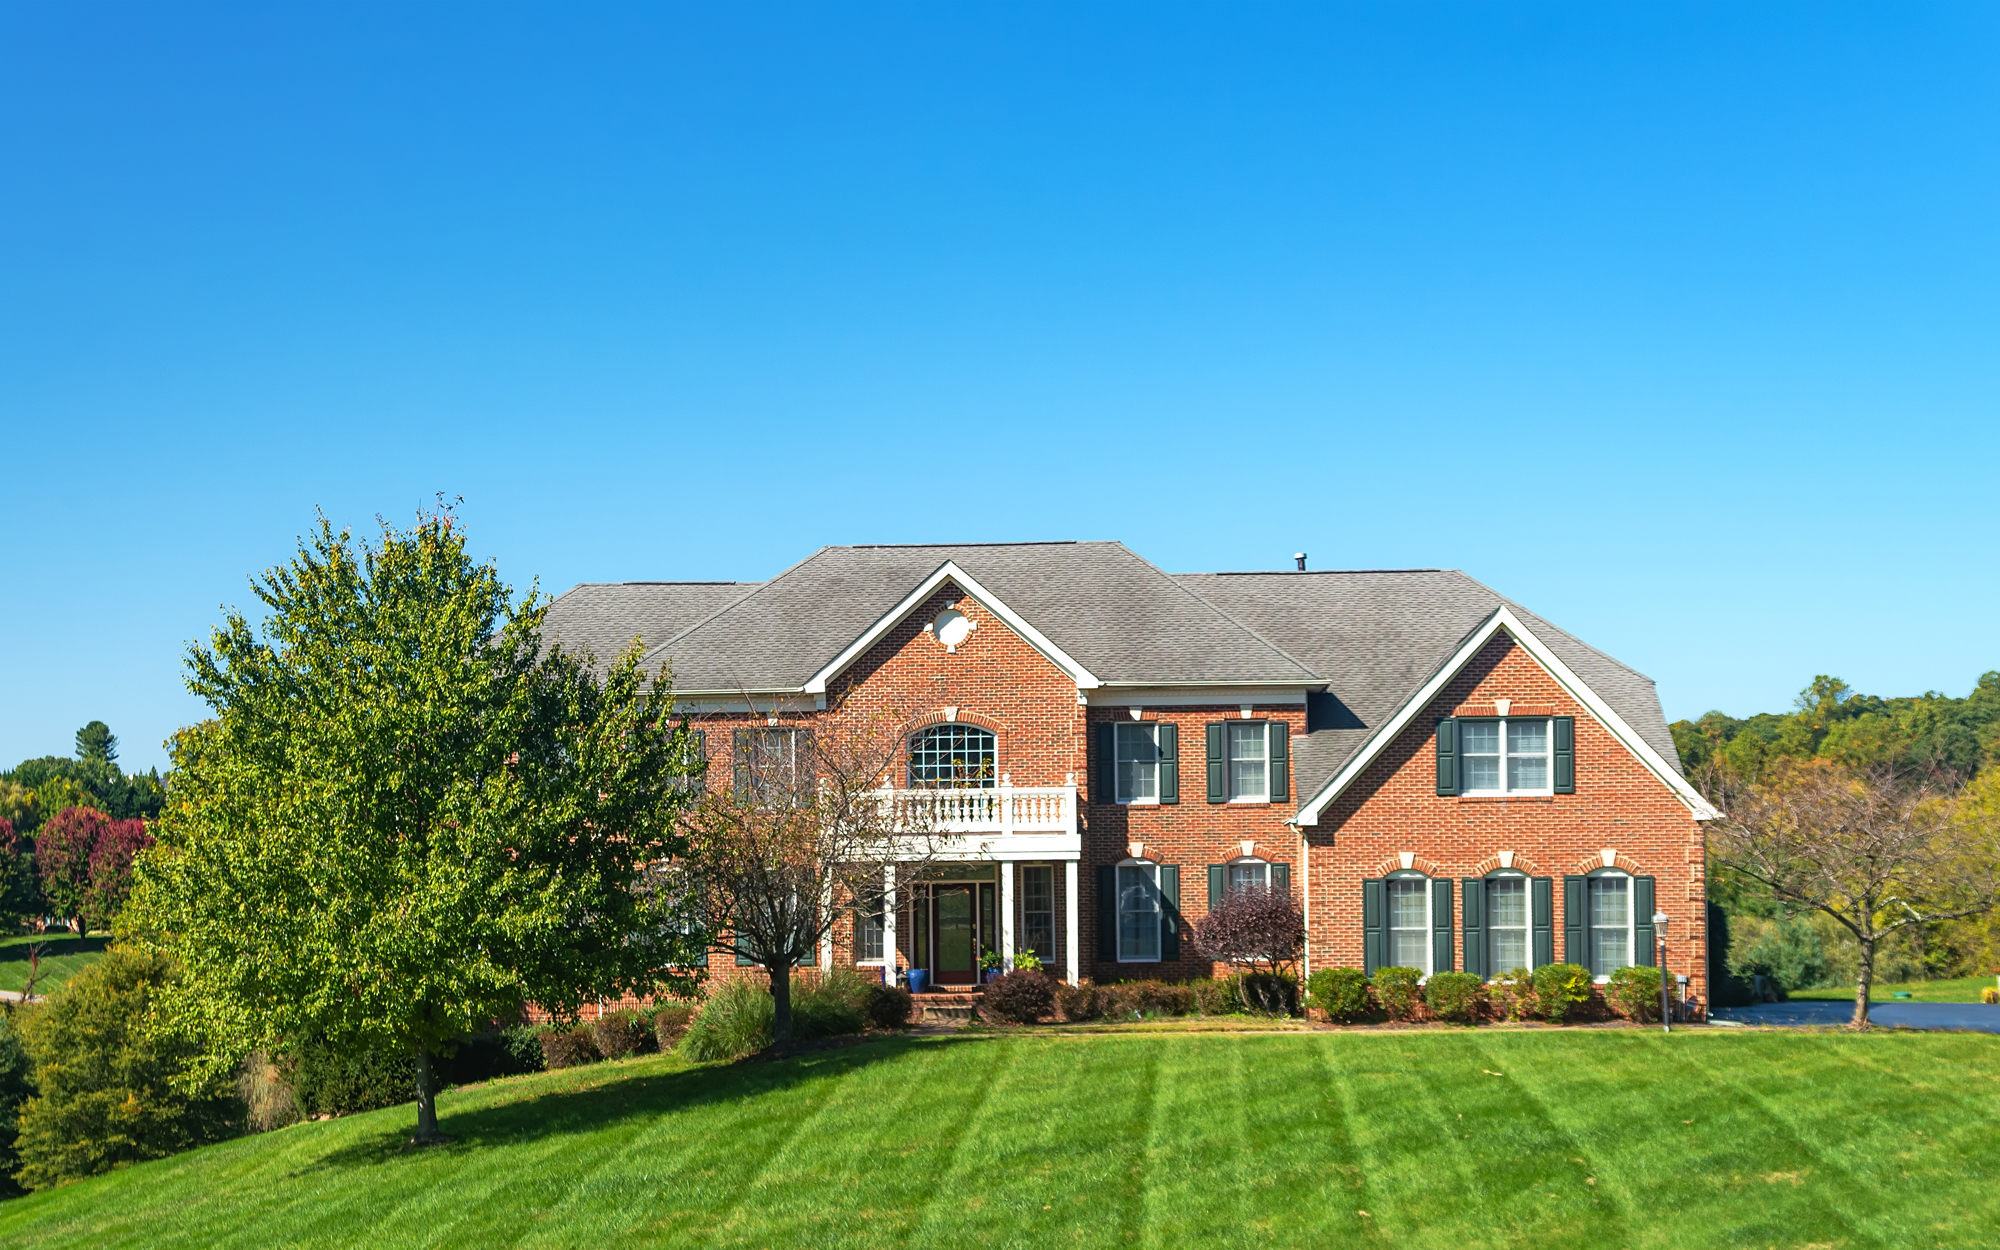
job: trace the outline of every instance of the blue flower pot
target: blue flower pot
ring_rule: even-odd
[[[924,969],[911,968],[907,974],[909,992],[915,994],[924,992],[928,981],[928,974]]]

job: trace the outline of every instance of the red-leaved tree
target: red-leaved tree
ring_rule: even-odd
[[[1245,886],[1228,892],[1221,903],[1194,925],[1194,945],[1204,957],[1224,964],[1246,964],[1255,973],[1271,974],[1296,960],[1305,938],[1302,911],[1288,893],[1259,886]],[[1262,978],[1248,977],[1239,980],[1239,993],[1252,1010],[1269,1010],[1272,1003],[1263,1000],[1271,987],[1262,984]],[[1250,1001],[1254,993],[1261,1001]]]
[[[98,845],[113,823],[106,814],[90,807],[68,806],[44,823],[36,837],[35,860],[46,904],[54,914],[74,924],[79,934],[83,934],[92,881],[92,860]]]
[[[112,821],[100,837],[90,857],[90,881],[85,901],[85,913],[89,922],[101,928],[108,928],[112,919],[123,906],[131,890],[134,859],[139,852],[151,846],[155,840],[142,819]]]

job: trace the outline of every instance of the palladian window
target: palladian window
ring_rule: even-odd
[[[970,724],[947,723],[926,728],[910,739],[909,782],[911,788],[993,788],[997,783],[996,735],[990,730]]]

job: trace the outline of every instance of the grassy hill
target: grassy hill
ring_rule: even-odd
[[[407,1150],[409,1107],[243,1139],[0,1205],[0,1246],[51,1246],[798,1246],[1391,1245],[1421,1247],[1990,1246],[1999,1209],[2000,1038],[1962,1035],[1470,1030],[1393,1033],[986,1035],[882,1041],[784,1062],[696,1068],[659,1055],[454,1091],[441,1102],[449,1146]]]
[[[0,937],[0,990],[19,992],[25,988],[30,966],[30,947],[39,941],[44,947],[39,966],[38,994],[45,994],[54,990],[83,968],[101,957],[109,942],[108,936],[100,934],[95,936],[51,935],[44,937]]]

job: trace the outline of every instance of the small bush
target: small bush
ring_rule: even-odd
[[[1307,981],[1308,1003],[1324,1012],[1330,1020],[1341,1023],[1351,1023],[1364,1017],[1369,1012],[1368,977],[1359,968],[1343,967],[1319,969]]]
[[[1993,987],[1986,987],[1981,990],[1981,996],[1980,1000],[1982,1004],[1993,1004],[2000,1003],[2000,990]]]
[[[295,1095],[281,1068],[261,1050],[247,1056],[239,1068],[236,1079],[238,1096],[246,1107],[248,1128],[253,1132],[267,1132],[298,1122],[302,1117]]]
[[[1577,964],[1551,964],[1536,968],[1533,973],[1533,986],[1538,1016],[1552,1023],[1560,1023],[1571,1017],[1576,1008],[1591,998],[1593,980],[1588,969]]]
[[[756,1052],[770,1044],[775,1008],[766,986],[744,977],[714,984],[678,1045],[679,1052],[699,1062],[731,1059]]]
[[[1642,1023],[1659,1021],[1662,980],[1660,969],[1653,967],[1627,966],[1614,971],[1606,988],[1606,997],[1620,1014],[1631,1020]]]
[[[1481,977],[1469,972],[1448,971],[1431,974],[1425,988],[1425,1003],[1438,1018],[1455,1023],[1470,1023],[1479,1004],[1483,983]]]
[[[1423,975],[1419,969],[1404,967],[1385,967],[1377,970],[1370,982],[1378,1006],[1394,1021],[1405,1022],[1416,1019],[1420,992],[1419,981]]]
[[[1289,974],[1273,972],[1244,972],[1231,978],[1235,996],[1243,1008],[1250,1013],[1281,1017],[1298,1015],[1299,987],[1296,979]]]
[[[672,1051],[687,1031],[695,1012],[694,1004],[682,1002],[669,1002],[658,1006],[653,1013],[653,1027],[658,1051],[664,1053]]]
[[[490,1029],[461,1041],[450,1055],[444,1057],[435,1065],[440,1085],[460,1085],[543,1070],[545,1060],[535,1026],[517,1024],[504,1028]]]
[[[1097,987],[1086,981],[1075,985],[1064,983],[1058,985],[1056,991],[1056,1005],[1062,1019],[1069,1022],[1080,1022],[1098,1018],[1102,1011]]]
[[[1039,971],[1043,969],[1043,962],[1033,950],[1024,950],[1017,954],[1014,964],[1015,970],[1022,971]]]
[[[1157,981],[1135,983],[1135,1007],[1143,1017],[1190,1015],[1196,1010],[1195,993],[1189,985]]]
[[[590,1023],[590,1031],[597,1051],[604,1059],[620,1059],[641,1051],[649,1039],[649,1031],[635,1011],[620,1011],[602,1016]]]
[[[1240,1009],[1231,995],[1228,983],[1224,979],[1205,978],[1194,982],[1190,986],[1195,1010],[1205,1016],[1220,1016]]]
[[[597,1062],[601,1057],[592,1030],[587,1026],[580,1025],[568,1028],[553,1026],[540,1032],[538,1038],[544,1057],[544,1066],[549,1070],[558,1070]]]
[[[869,1024],[878,1029],[900,1029],[909,1027],[914,1000],[909,991],[898,987],[877,983],[870,988],[865,1011]]]
[[[1533,986],[1533,975],[1527,968],[1517,968],[1506,974],[1495,978],[1487,988],[1487,1000],[1495,1012],[1508,1021],[1518,1022],[1538,1018],[1539,1009]]]
[[[1003,975],[987,985],[981,1001],[981,1014],[998,1020],[1022,1024],[1033,1023],[1042,1017],[1052,1014],[1055,1004],[1055,983],[1039,971],[1016,970]]]
[[[371,1048],[349,1049],[324,1041],[315,1041],[296,1048],[284,1072],[294,1094],[299,1112],[305,1117],[350,1115],[409,1102],[415,1099],[415,1070],[413,1056]]]
[[[19,1110],[22,1104],[34,1094],[29,1057],[16,1029],[20,1009],[0,1002],[0,1200],[23,1192],[14,1182],[13,1175],[18,1165],[15,1149]],[[5,848],[0,845],[0,856],[4,856]]]

